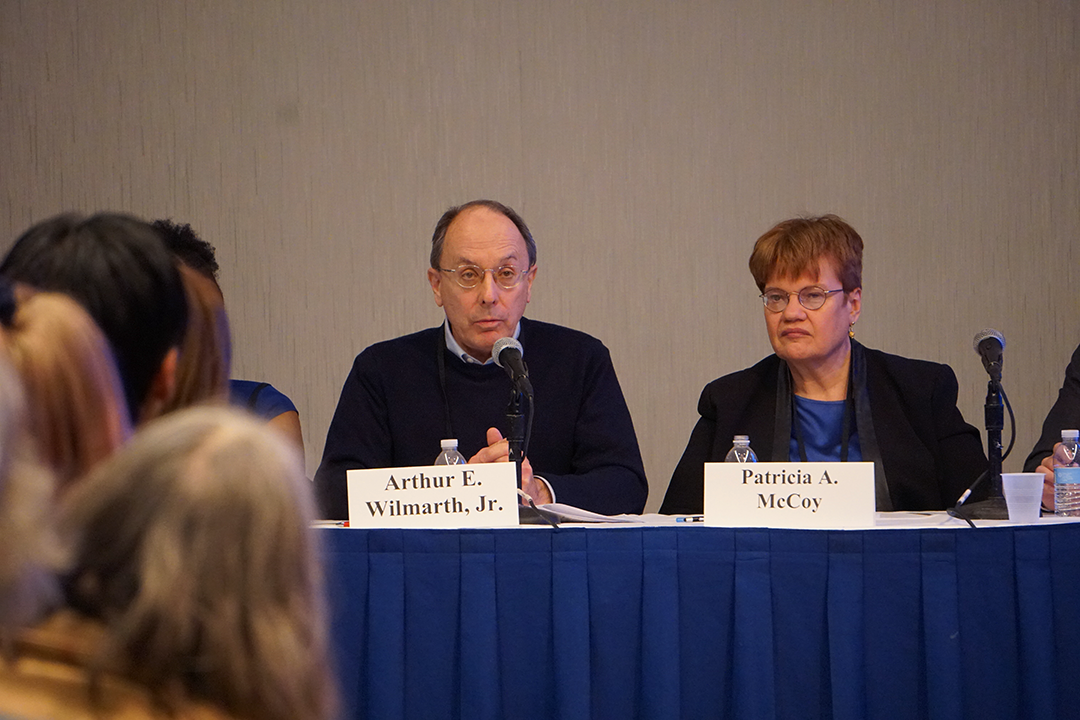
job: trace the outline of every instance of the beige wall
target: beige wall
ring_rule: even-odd
[[[964,415],[979,425],[986,379],[970,341],[983,326],[997,327],[1008,339],[1005,383],[1017,412],[1018,448],[1005,467],[1016,467],[1030,448],[1080,334],[1077,300],[1080,223],[1080,4],[1058,0],[908,0],[900,2],[684,1],[572,2],[281,0],[202,2],[3,0],[0,8],[0,251],[28,224],[64,209],[114,209],[187,221],[217,246],[236,345],[236,376],[270,381],[295,399],[303,418],[309,473],[314,473],[342,381],[353,356],[368,344],[439,322],[423,273],[431,228],[445,206],[485,195],[519,208],[539,240],[540,272],[529,314],[601,336],[612,352],[639,434],[656,507],[693,424],[697,396],[704,382],[757,361],[769,350],[746,260],[753,240],[778,219],[804,212],[836,212],[851,221],[867,240],[860,340],[888,351],[947,362],[958,372]]]

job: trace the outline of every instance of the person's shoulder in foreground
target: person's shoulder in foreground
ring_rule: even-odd
[[[522,488],[539,503],[554,499],[601,512],[641,512],[648,489],[630,417],[606,349],[594,338],[568,328],[522,319],[537,271],[535,241],[521,217],[509,207],[490,200],[479,200],[448,209],[435,226],[427,275],[436,303],[445,312],[445,325],[370,346],[355,359],[329,430],[316,482],[326,516],[340,518],[347,513],[345,473],[352,468],[429,464],[438,450],[439,438],[456,437],[471,463],[507,460],[509,448],[500,431],[511,385],[502,370],[490,364],[496,339],[519,336],[535,392],[533,435],[522,468]]]
[[[4,720],[37,720],[41,718],[62,718],[66,720],[98,720],[106,717],[133,720],[232,720],[236,717],[215,706],[186,698],[167,711],[151,691],[117,674],[105,672],[97,674],[91,691],[90,672],[95,654],[104,637],[103,626],[68,611],[60,611],[36,626],[21,632],[9,657],[0,656],[0,717]]]

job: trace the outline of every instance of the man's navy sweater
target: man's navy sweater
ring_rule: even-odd
[[[496,365],[467,364],[446,350],[441,326],[373,345],[357,356],[346,380],[326,440],[323,458],[314,480],[324,518],[344,520],[347,516],[346,473],[347,469],[431,465],[439,453],[441,438],[457,437],[461,453],[468,459],[486,445],[486,429],[494,426],[506,435],[506,412],[511,395],[511,382],[504,370]],[[599,340],[579,331],[522,318],[519,338],[535,392],[534,422],[527,454],[534,472],[550,482],[557,501],[605,514],[641,513],[649,491],[632,421],[606,347]],[[446,400],[441,386],[437,352],[444,356]]]

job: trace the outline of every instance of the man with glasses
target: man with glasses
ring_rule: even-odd
[[[513,336],[522,344],[534,393],[534,415],[530,442],[522,469],[522,487],[536,503],[559,502],[606,514],[642,512],[648,490],[634,428],[608,352],[599,340],[578,331],[522,317],[537,273],[535,243],[527,226],[513,209],[492,200],[477,200],[446,210],[434,229],[428,278],[436,303],[447,315],[441,326],[370,346],[356,358],[339,399],[315,482],[325,518],[347,518],[346,473],[348,469],[430,465],[440,452],[440,439],[455,438],[470,463],[508,460],[508,445],[502,434],[512,386],[504,370],[493,363],[492,350],[497,339]]]

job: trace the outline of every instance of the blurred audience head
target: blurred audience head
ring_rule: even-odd
[[[127,407],[111,349],[103,334],[86,311],[70,297],[59,293],[35,292],[23,287],[14,292],[7,282],[0,280],[0,303],[8,310],[0,314],[0,345],[21,377],[27,398],[29,430],[35,440],[41,460],[53,470],[61,492],[122,445],[131,434]]]
[[[72,213],[55,216],[31,227],[17,241],[0,264],[0,274],[10,280],[25,283],[38,289],[66,293],[80,303],[91,315],[110,342],[119,368],[130,416],[137,423],[157,415],[172,395],[176,359],[187,319],[187,304],[178,270],[160,235],[147,223],[127,214],[104,213],[87,216]]]
[[[158,219],[151,224],[160,233],[170,251],[185,265],[217,284],[219,280],[219,265],[216,259],[216,251],[213,245],[199,237],[189,224],[176,224],[170,219]]]
[[[37,461],[35,448],[26,426],[26,409],[20,381],[17,374],[0,352],[0,630],[30,623],[56,595],[54,570],[60,566],[62,556],[53,529],[54,488],[52,475]]]
[[[208,401],[226,401],[228,397],[228,383],[231,361],[231,339],[223,297],[217,278],[219,270],[214,247],[199,237],[189,224],[178,225],[168,218],[151,223],[178,264],[189,302],[189,322],[180,356],[177,374],[177,391],[172,403],[165,410],[170,411]]]
[[[188,302],[188,321],[176,368],[176,389],[171,399],[162,410],[168,412],[206,402],[227,402],[231,357],[231,337],[222,295],[216,283],[184,264],[179,267]]]
[[[104,624],[107,638],[100,661],[152,689],[167,706],[191,699],[213,704],[238,717],[265,720],[330,717],[334,706],[331,673],[328,667],[326,619],[317,537],[309,527],[314,517],[311,489],[294,449],[264,424],[229,408],[201,407],[171,413],[143,427],[133,440],[64,497],[62,526],[75,540],[73,566],[66,585],[67,600],[73,609]]]

